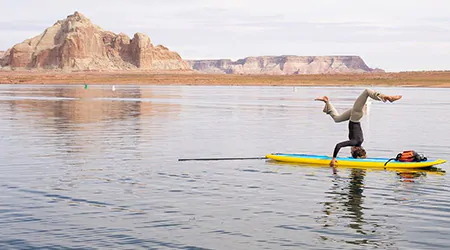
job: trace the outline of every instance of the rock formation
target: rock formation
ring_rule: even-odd
[[[277,75],[310,74],[383,72],[383,70],[369,68],[359,56],[271,56],[249,57],[235,61],[229,60],[201,60],[183,61],[179,54],[170,50],[162,45],[154,46],[147,35],[138,32],[131,39],[123,33],[117,34],[102,29],[94,24],[78,11],[63,20],[57,21],[53,26],[48,28],[41,34],[16,45],[4,52],[0,50],[0,69],[6,70],[15,69],[37,69],[73,71],[84,70],[99,70],[103,71],[116,70],[132,70],[136,69],[161,71],[170,70],[194,70],[206,73],[231,74],[262,74]]]
[[[259,57],[249,57],[235,61],[225,59],[215,60],[193,60],[187,61],[193,69],[200,72],[209,73],[234,74],[256,74],[279,75],[312,74],[348,73],[381,72],[385,72],[382,70],[369,68],[359,56],[263,56]]]
[[[6,69],[59,69],[71,71],[76,70],[123,70],[132,69],[155,70],[184,70],[189,69],[188,64],[176,53],[161,45],[153,46],[148,36],[137,32],[132,39],[123,33],[117,34],[103,30],[99,27],[91,23],[91,21],[79,12],[75,12],[73,15],[69,15],[66,19],[57,21],[53,26],[46,29],[42,34],[15,45],[0,57],[0,65]]]

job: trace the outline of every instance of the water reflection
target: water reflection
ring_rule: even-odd
[[[366,171],[359,169],[352,169],[351,171],[348,192],[348,200],[344,203],[348,208],[351,213],[349,214],[353,215],[353,223],[349,224],[350,227],[354,229],[359,233],[366,234],[362,229],[362,225],[364,222],[363,218],[362,205],[364,197],[363,195],[364,183],[364,179]]]
[[[324,202],[324,213],[328,216],[345,214],[344,218],[351,219],[351,223],[347,224],[350,228],[354,229],[359,233],[366,234],[363,229],[363,225],[365,222],[362,215],[364,214],[362,204],[364,200],[363,190],[364,192],[364,178],[366,174],[366,171],[361,169],[351,169],[349,179],[342,178],[338,176],[335,176],[332,181],[331,189],[327,192],[327,196],[331,196],[332,201]],[[333,226],[339,224],[336,222],[330,223],[328,220],[322,225],[325,227]]]
[[[142,159],[141,148],[148,148],[150,142],[156,137],[163,137],[166,133],[169,124],[176,123],[181,109],[180,104],[165,102],[153,102],[158,98],[162,98],[172,91],[162,90],[156,91],[150,88],[133,87],[129,88],[117,88],[114,92],[109,88],[97,86],[92,86],[88,89],[73,87],[35,87],[21,86],[12,91],[0,88],[0,110],[4,111],[3,121],[2,125],[4,129],[15,128],[9,136],[23,139],[30,145],[35,145],[30,153],[45,157],[59,155],[65,159],[70,160],[72,165],[83,165],[85,157],[99,157],[95,154],[105,155],[112,159],[116,157]],[[39,146],[52,149],[50,154],[43,153],[38,150]],[[21,140],[14,141],[19,144]]]
[[[326,193],[326,197],[329,201],[323,202],[323,212],[325,215],[318,220],[322,227],[327,229],[327,234],[319,236],[323,241],[340,241],[345,244],[358,245],[368,245],[388,247],[396,246],[394,238],[398,237],[397,226],[384,219],[376,218],[377,211],[370,211],[375,209],[373,204],[364,205],[365,200],[369,198],[364,193],[366,187],[365,178],[368,173],[367,169],[362,169],[350,168],[348,178],[337,175],[333,176],[330,189]],[[445,171],[438,168],[432,168],[428,169],[398,170],[394,171],[400,182],[416,182],[424,178],[429,174],[445,175]],[[369,172],[374,172],[374,170],[370,170]],[[373,184],[369,186],[377,185]]]
[[[445,175],[446,171],[440,168],[432,167],[427,169],[407,170],[400,170],[396,171],[397,176],[401,182],[416,182],[424,178],[429,174],[440,175]]]
[[[88,89],[78,88],[60,88],[52,89],[31,89],[27,91],[15,91],[7,94],[10,99],[0,100],[0,105],[9,105],[8,109],[15,113],[29,113],[26,115],[32,115],[38,120],[59,119],[76,124],[85,123],[94,123],[102,121],[120,120],[124,120],[132,118],[141,118],[146,116],[174,114],[180,112],[180,105],[171,103],[155,103],[151,100],[161,96],[154,93],[149,89],[143,90],[140,88],[119,90],[115,91],[105,88],[96,88],[92,87]]]
[[[352,168],[348,178],[342,177],[335,175],[332,180],[330,190],[326,192],[326,196],[330,201],[323,202],[323,212],[325,213],[320,222],[325,230],[320,237],[323,241],[340,242],[345,245],[356,245],[378,247],[391,247],[396,244],[391,240],[392,235],[389,231],[395,231],[395,226],[389,225],[383,219],[374,219],[369,211],[372,209],[370,205],[363,206],[366,199],[364,193],[367,170]]]
[[[90,86],[87,91],[81,86],[0,86],[0,125],[2,144],[0,171],[0,229],[3,233],[0,249],[22,248],[93,248],[118,249],[122,248],[245,249],[359,249],[363,248],[424,249],[444,249],[448,244],[450,213],[448,177],[434,176],[443,173],[428,171],[394,171],[340,168],[338,176],[333,176],[329,166],[317,167],[259,161],[176,162],[178,158],[260,156],[277,150],[316,153],[324,152],[330,141],[337,141],[336,128],[327,122],[314,122],[324,118],[311,103],[310,98],[322,94],[323,88],[303,89],[297,93],[305,98],[294,103],[283,88],[266,88],[130,86],[118,86],[114,92],[108,87]],[[448,159],[447,117],[442,115],[442,105],[427,106],[427,114],[436,122],[431,133],[426,123],[400,122],[393,128],[381,124],[388,117],[409,121],[417,110],[417,101],[431,102],[421,90],[413,101],[384,109],[385,105],[373,105],[373,127],[377,128],[377,134],[368,137],[373,148],[386,149],[378,154],[387,154],[393,148],[403,148],[406,143],[411,147],[433,152],[440,157]],[[412,131],[423,125],[424,130],[416,136],[395,131]],[[338,96],[354,96],[347,90],[335,89]],[[446,101],[447,91],[440,99]],[[392,139],[392,135],[406,136]]]

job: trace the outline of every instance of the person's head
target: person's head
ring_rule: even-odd
[[[365,149],[360,146],[353,146],[351,149],[351,154],[353,158],[366,158],[366,153]]]

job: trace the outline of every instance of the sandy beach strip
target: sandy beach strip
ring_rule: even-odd
[[[118,85],[123,84],[150,85],[225,85],[248,86],[371,86],[426,87],[441,87],[445,88],[450,87],[450,71],[398,72],[400,73],[373,73],[351,74],[328,74],[306,75],[237,75],[215,74],[202,74],[189,71],[183,72],[122,71],[112,72],[73,72],[69,73],[59,72],[6,71],[0,71],[0,84],[87,84],[114,84]]]

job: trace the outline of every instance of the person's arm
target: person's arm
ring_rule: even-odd
[[[330,163],[330,168],[331,166],[334,170],[335,173],[335,165],[337,162],[336,158],[339,152],[342,147],[354,146],[358,145],[358,141],[354,140],[347,140],[349,141],[344,141],[337,144],[336,145],[333,153],[333,157]]]
[[[339,152],[342,147],[354,146],[358,145],[358,142],[355,140],[347,140],[349,141],[344,141],[337,144],[336,144],[333,154],[333,158],[336,158]]]

